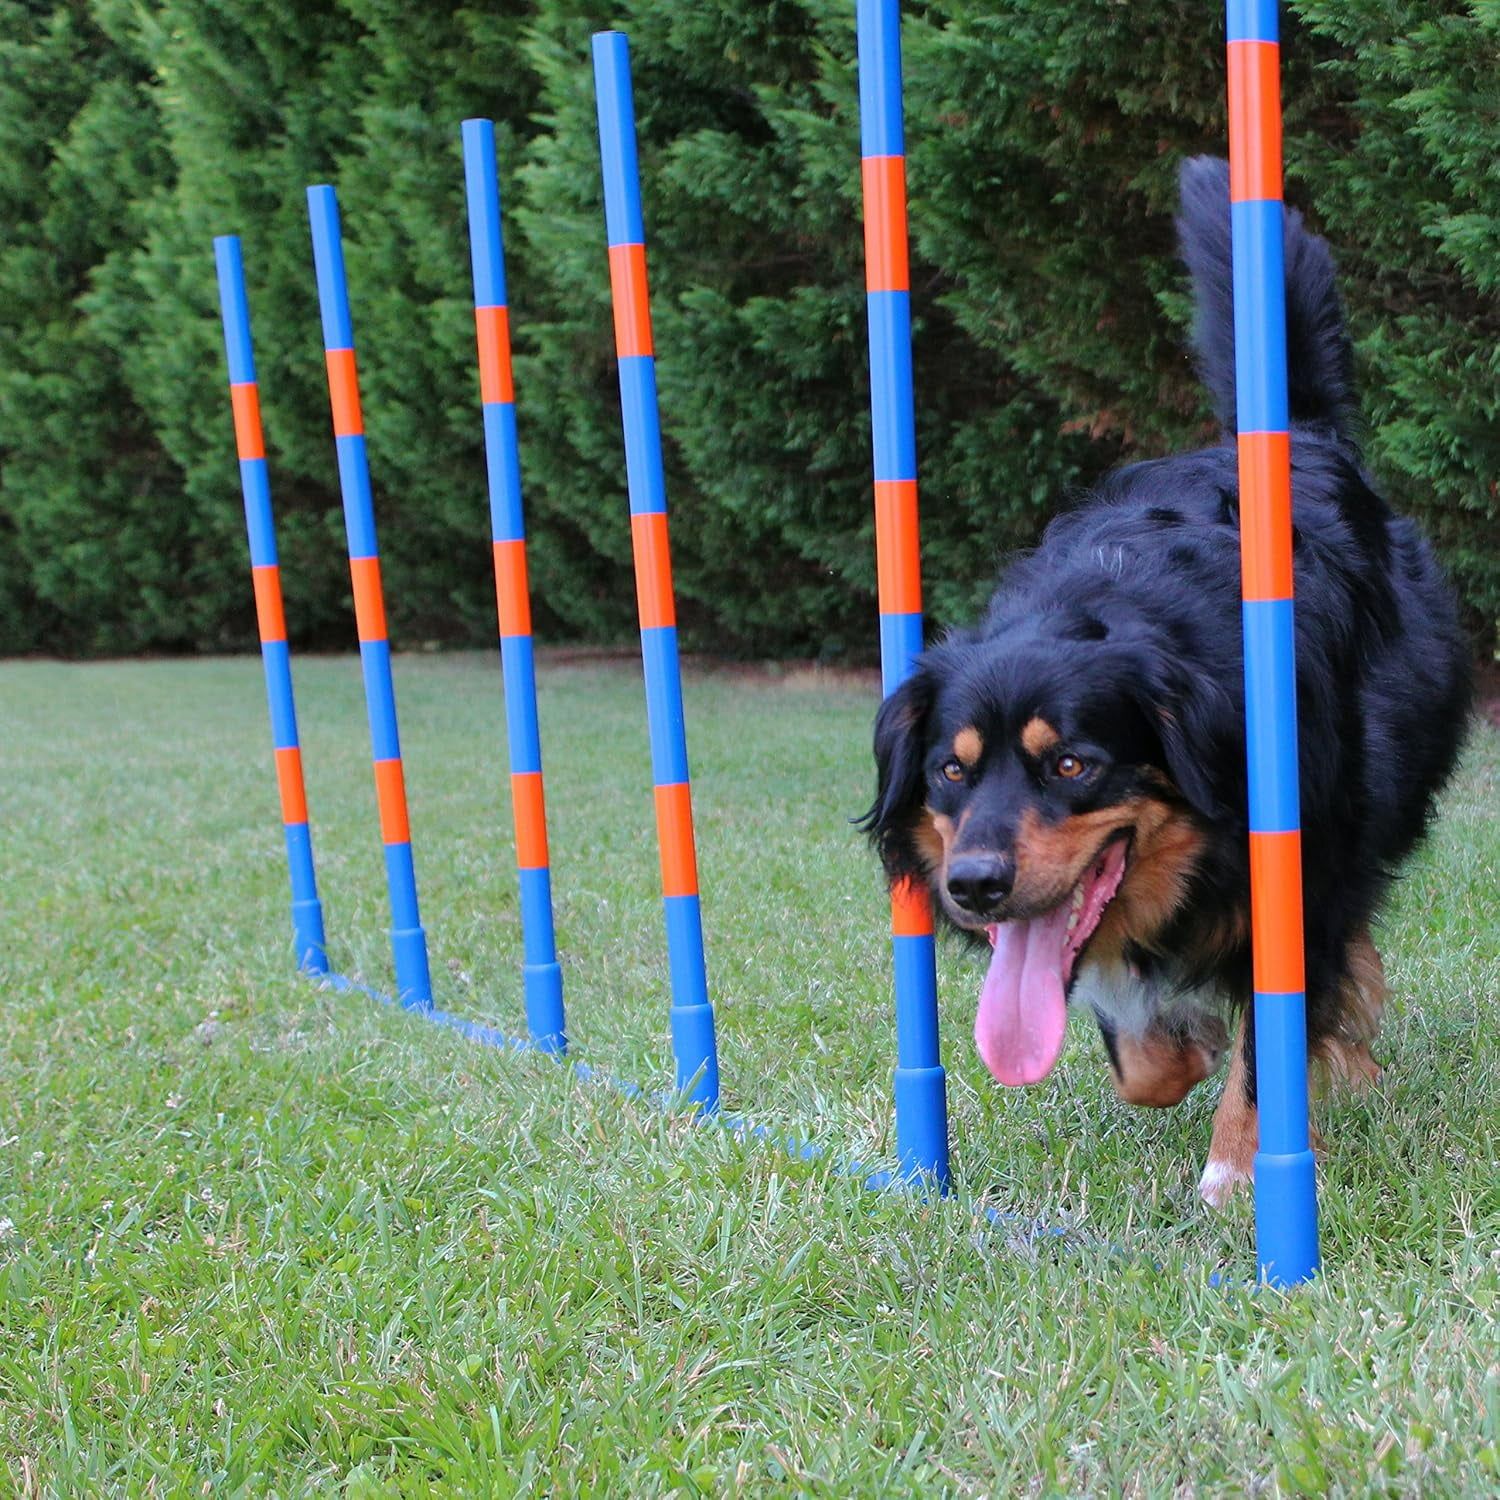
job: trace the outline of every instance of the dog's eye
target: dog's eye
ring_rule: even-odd
[[[965,778],[965,769],[961,762],[955,758],[945,762],[941,768],[942,774],[948,781],[955,783],[962,782]]]
[[[1081,776],[1087,768],[1085,762],[1079,757],[1070,753],[1065,753],[1058,758],[1055,769],[1057,775],[1065,779],[1075,779]]]

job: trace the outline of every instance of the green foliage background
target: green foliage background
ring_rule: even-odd
[[[372,0],[0,0],[0,650],[81,653],[238,648],[254,640],[210,243],[216,232],[243,235],[291,627],[304,644],[345,644],[353,634],[302,189],[315,180],[339,185],[394,638],[398,645],[486,639],[493,630],[458,121],[487,113],[499,124],[519,407],[539,630],[553,638],[627,638],[634,613],[588,53],[589,32],[614,23],[632,36],[680,608],[690,644],[750,653],[867,654],[875,637],[852,0],[493,0],[485,6]],[[1171,251],[1174,172],[1183,154],[1224,148],[1221,8],[1201,0],[934,0],[905,7],[917,379],[928,602],[936,621],[960,619],[983,597],[1001,551],[1028,543],[1067,493],[1113,462],[1208,438],[1211,428],[1181,343],[1187,303]],[[1334,241],[1358,345],[1373,468],[1395,503],[1418,516],[1443,549],[1483,638],[1500,614],[1500,3],[1494,0],[1293,0],[1285,24],[1289,194]]]

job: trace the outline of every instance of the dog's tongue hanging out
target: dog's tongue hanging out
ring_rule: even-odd
[[[1105,908],[1118,889],[1125,867],[1125,843],[1112,842],[1085,874],[1070,898],[1042,916],[996,924],[987,929],[994,952],[981,990],[974,1037],[982,1059],[997,1080],[1008,1087],[1038,1083],[1050,1073],[1060,1056],[1066,1032],[1066,988],[1076,957],[1101,920]]]

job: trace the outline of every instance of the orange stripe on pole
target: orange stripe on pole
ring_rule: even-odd
[[[543,781],[540,771],[511,774],[511,789],[517,866],[521,869],[546,868],[549,860],[546,827]]]
[[[1279,832],[1250,832],[1249,839],[1252,906],[1252,937],[1254,988],[1261,993],[1302,993],[1306,987],[1303,936],[1302,870],[1300,830]]]
[[[861,167],[863,192],[867,291],[904,291],[909,290],[908,229],[905,173],[905,158],[901,156],[874,156],[863,158]]]
[[[349,349],[327,350],[325,356],[334,430],[335,436],[350,436],[363,434],[362,414],[358,386],[355,350]]]
[[[230,390],[238,456],[241,460],[261,459],[265,457],[258,388],[255,382],[231,384]]]
[[[922,599],[920,558],[916,542],[918,531],[918,494],[916,480],[877,480],[874,484],[877,539],[878,600],[880,613],[921,613]]]
[[[379,557],[350,558],[350,565],[358,638],[361,643],[383,641],[388,638],[381,582]]]
[[[1231,202],[1282,199],[1282,142],[1278,43],[1243,39],[1228,43],[1228,98],[1231,151]]]
[[[499,634],[506,638],[530,635],[532,630],[529,599],[529,587],[525,541],[518,539],[492,542]]]
[[[252,575],[260,640],[264,642],[281,642],[287,640],[278,564],[253,566]]]
[[[655,787],[655,800],[663,897],[669,897],[699,894],[692,820],[690,785],[686,782]]]
[[[645,248],[641,243],[615,245],[608,248],[616,345],[618,357],[650,355],[654,353],[649,303]]]
[[[676,625],[667,516],[663,511],[631,515],[631,523],[640,628],[669,627]]]
[[[403,768],[401,758],[392,758],[373,762],[382,839],[385,844],[408,843],[410,836]]]
[[[276,749],[274,753],[282,817],[285,824],[302,824],[308,822],[308,814],[300,749],[294,746]]]
[[[475,309],[482,403],[512,402],[514,398],[513,378],[507,306],[488,306]]]
[[[893,936],[930,936],[933,928],[930,894],[925,884],[904,878],[893,885],[890,890],[891,906],[891,930]]]
[[[1290,439],[1286,432],[1243,432],[1238,435],[1240,490],[1240,523],[1243,599],[1251,601],[1282,600],[1293,596],[1293,572],[1291,530]]]

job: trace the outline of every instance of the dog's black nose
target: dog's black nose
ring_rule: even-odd
[[[1011,859],[995,854],[961,856],[949,866],[946,883],[949,893],[957,905],[971,914],[982,916],[988,914],[1011,892],[1014,881],[1014,867]]]

